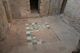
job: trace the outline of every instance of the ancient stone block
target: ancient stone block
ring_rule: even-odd
[[[0,53],[1,53],[5,52],[7,48],[3,47],[7,45],[4,43],[7,37],[7,33],[9,30],[8,31],[9,27],[8,29],[8,23],[7,18],[5,12],[4,6],[3,5],[2,0],[0,0]]]

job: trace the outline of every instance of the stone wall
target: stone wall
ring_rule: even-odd
[[[10,3],[9,5],[8,0],[2,0],[3,5],[5,9],[6,17],[7,15],[8,22],[11,22],[12,20],[12,13],[10,7]]]
[[[20,9],[21,16],[22,16],[23,18],[30,17],[31,14],[29,13],[31,12],[30,9],[30,0],[21,0],[19,5]]]
[[[50,4],[49,9],[49,13],[47,13],[51,15],[60,14],[60,12],[63,0],[51,0],[49,6]]]
[[[3,33],[3,37],[4,36],[8,27],[8,23],[7,19],[4,8],[2,2],[0,0],[0,30],[2,35]]]
[[[15,18],[21,18],[21,16],[19,6],[19,1],[17,0],[8,0],[8,3],[10,4],[10,8],[12,13],[13,20]]]
[[[6,41],[5,43],[6,40],[8,31],[9,31],[7,18],[5,12],[5,10],[3,6],[2,0],[0,0],[0,53],[6,52],[8,48],[7,45]],[[5,49],[5,47],[6,47],[6,48]]]
[[[67,18],[70,24],[74,27],[76,28],[74,29],[77,29],[80,33],[80,0],[67,0],[67,4],[64,12],[65,15],[69,17]]]
[[[76,17],[80,17],[80,0],[67,0],[67,4],[65,10],[65,14],[69,15],[67,16]]]
[[[16,18],[21,18],[34,17],[35,16],[32,12],[31,14],[30,5],[30,0],[8,0],[9,5],[11,10],[12,17],[18,19]],[[60,12],[61,7],[63,0],[39,0],[39,16],[46,16],[55,14],[59,14]],[[34,15],[34,16],[33,17],[33,15]]]
[[[40,3],[40,15],[43,16],[47,16],[48,15],[49,7],[49,1],[51,0],[41,0]]]
[[[30,0],[9,0],[10,6],[12,13],[13,18],[24,18],[31,17],[32,14],[30,8]],[[47,16],[49,12],[47,11],[51,10],[49,8],[50,4],[50,0],[39,0],[39,12],[40,10],[39,15],[42,16]]]

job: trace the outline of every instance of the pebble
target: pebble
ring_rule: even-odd
[[[29,36],[28,35],[27,40],[32,40],[32,38],[33,37]]]
[[[31,28],[30,27],[26,27],[27,30]]]
[[[50,25],[46,25],[47,28],[50,28]]]
[[[32,23],[32,25],[35,25],[35,23]]]
[[[36,37],[33,37],[33,39],[36,39]]]
[[[31,31],[26,31],[26,34],[31,34]]]
[[[48,28],[49,30],[50,26],[48,23],[42,24],[35,23],[31,23],[31,25],[27,24],[25,24],[30,26],[26,27],[27,31],[26,30],[27,37],[27,41],[29,41],[28,45],[29,44],[35,44],[33,45],[38,44],[40,44],[45,43],[41,40],[38,40],[34,35],[33,37],[32,32],[36,31],[39,32],[39,30],[46,28]]]

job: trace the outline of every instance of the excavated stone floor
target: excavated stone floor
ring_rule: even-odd
[[[10,39],[14,40],[14,41],[10,43],[14,44],[13,48],[8,52],[11,53],[71,53],[72,51],[73,50],[74,50],[77,44],[79,37],[80,34],[72,27],[62,21],[59,17],[53,16],[47,16],[49,17],[35,18],[21,19],[15,19],[17,20],[14,19],[10,26],[10,29],[13,34],[16,34],[13,36],[14,35],[10,36],[13,37]],[[27,37],[28,37],[26,33],[28,30],[26,30],[26,25],[24,24],[29,24],[30,23],[40,23],[45,25],[45,23],[48,23],[49,25],[49,29],[45,26],[44,30],[43,28],[41,29],[40,27],[41,30],[36,31],[32,33],[32,37],[33,35],[35,39],[36,37],[37,42],[38,43],[33,43],[36,42],[36,41],[27,42],[29,41],[27,41]]]

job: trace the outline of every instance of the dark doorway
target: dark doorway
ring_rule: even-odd
[[[66,6],[67,2],[67,0],[63,0],[60,12],[60,14],[64,13],[64,10]]]
[[[30,0],[30,4],[31,12],[34,13],[36,12],[39,13],[39,0]]]

